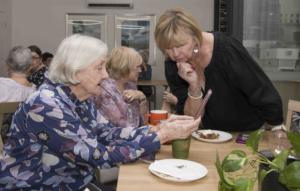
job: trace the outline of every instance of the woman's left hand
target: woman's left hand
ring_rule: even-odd
[[[123,93],[123,97],[125,101],[130,102],[135,101],[133,100],[137,100],[140,101],[145,100],[145,96],[141,91],[137,90],[125,90]]]

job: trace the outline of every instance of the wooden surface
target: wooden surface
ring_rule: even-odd
[[[165,80],[139,80],[138,83],[138,85],[146,85],[161,86],[168,86],[167,81]]]
[[[214,164],[216,160],[216,152],[218,151],[219,155],[221,159],[231,151],[235,149],[241,149],[250,152],[247,147],[243,144],[239,144],[235,142],[236,135],[234,135],[232,140],[228,142],[224,143],[215,144],[211,143],[206,143],[198,141],[194,139],[192,140],[190,150],[189,160],[195,161],[200,163],[206,166],[208,170],[207,176],[199,180],[193,182],[185,183],[180,183],[172,182],[159,178],[149,172],[148,167],[150,165],[140,161],[130,164],[122,165],[120,168],[118,182],[117,187],[117,191],[162,191],[166,191],[170,190],[174,191],[178,190],[183,191],[198,191],[202,190],[213,191],[217,191],[219,178],[216,168]],[[171,145],[163,145],[160,151],[156,156],[156,159],[161,159],[172,158],[171,153]],[[269,147],[270,139],[271,132],[267,132],[263,137],[262,141],[260,144],[260,149],[267,148]],[[257,190],[257,187],[253,190]]]

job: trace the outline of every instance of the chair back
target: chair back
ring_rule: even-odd
[[[290,100],[289,100],[288,104],[287,119],[286,123],[286,127],[288,131],[293,130],[292,128],[291,130],[291,126],[293,118],[294,118],[293,115],[296,115],[297,112],[299,116],[297,117],[300,117],[300,101]],[[300,125],[300,121],[299,124],[297,125]],[[300,131],[300,129],[297,130]],[[298,128],[300,128],[299,126]]]
[[[2,102],[4,103],[0,103],[0,135],[4,124],[4,115],[7,114],[12,114],[16,111],[18,107],[20,102]],[[0,153],[2,153],[3,149],[3,143],[1,135],[0,137]]]
[[[151,87],[152,91],[152,93],[148,98],[147,96],[147,100],[149,104],[149,110],[150,110],[154,109],[153,110],[157,109],[156,106],[156,86],[152,85],[148,87]],[[151,102],[153,105],[153,107],[151,107]]]

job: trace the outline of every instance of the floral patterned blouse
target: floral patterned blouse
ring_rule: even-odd
[[[102,88],[101,95],[96,97],[95,100],[96,106],[102,115],[108,120],[116,126],[123,127],[129,127],[127,126],[138,127],[143,123],[143,119],[140,113],[140,107],[138,99],[129,103],[124,101],[123,94],[118,90],[115,79],[107,79],[101,83]],[[137,84],[130,82],[125,85],[125,90],[137,90]]]
[[[4,147],[4,151],[0,159],[0,189],[11,190],[78,190],[84,188],[93,178],[94,169],[99,166],[102,168],[109,168],[112,166],[133,161],[140,157],[147,156],[159,150],[160,146],[159,140],[156,133],[150,133],[148,126],[137,128],[130,127],[126,128],[114,127],[99,113],[90,99],[82,102],[77,99],[71,92],[70,88],[61,84],[55,84],[47,80],[39,90],[32,94],[27,100],[16,112]]]

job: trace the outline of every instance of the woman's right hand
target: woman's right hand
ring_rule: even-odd
[[[160,123],[159,129],[157,132],[159,138],[161,143],[162,144],[169,141],[177,139],[184,139],[190,136],[192,132],[196,131],[198,128],[201,118],[195,119],[193,117],[187,116],[172,115],[167,121],[161,124]]]
[[[198,75],[195,69],[191,64],[184,62],[178,62],[177,65],[178,70],[178,74],[179,76],[190,84],[194,84],[197,83],[198,79]]]

